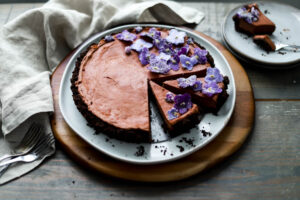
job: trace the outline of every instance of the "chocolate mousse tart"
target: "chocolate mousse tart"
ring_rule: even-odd
[[[184,32],[174,29],[142,27],[138,27],[140,26],[110,35],[106,35],[98,44],[93,44],[84,52],[78,57],[71,81],[71,86],[74,101],[78,109],[87,121],[88,125],[94,128],[96,132],[100,132],[123,141],[138,143],[143,142],[152,142],[151,135],[149,108],[149,92],[154,92],[149,87],[149,82],[154,81],[161,84],[164,81],[181,77],[188,77],[192,75],[204,76],[208,68],[214,68],[214,60],[206,49],[198,44]],[[191,110],[197,110],[196,104]],[[183,115],[180,119],[184,118],[190,115]],[[193,123],[197,123],[194,119]]]

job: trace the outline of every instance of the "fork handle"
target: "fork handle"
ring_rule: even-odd
[[[0,167],[13,163],[23,161],[23,160],[22,156],[17,156],[19,157],[16,157],[12,159],[0,162]]]
[[[7,170],[9,168],[10,164],[6,165],[5,165],[1,167],[0,168],[0,179],[1,177]]]
[[[1,157],[0,158],[0,163],[5,160],[13,158],[15,155],[5,154],[7,155],[5,155]],[[16,156],[17,156],[17,155],[16,154]]]

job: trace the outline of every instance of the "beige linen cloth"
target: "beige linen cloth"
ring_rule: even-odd
[[[177,25],[196,23],[200,23],[204,16],[200,11],[186,7],[171,1],[111,0],[51,0],[40,8],[30,10],[3,26],[0,31],[0,124],[2,123],[2,135],[0,132],[0,156],[11,151],[11,146],[16,144],[21,140],[29,126],[33,121],[38,122],[43,124],[46,130],[46,134],[52,134],[49,122],[49,115],[53,110],[52,96],[49,79],[51,73],[61,60],[74,48],[86,39],[93,34],[121,24],[152,22],[163,23]],[[40,164],[42,160],[31,163],[24,163],[11,166],[5,174],[0,179],[1,184],[16,178],[30,171]],[[49,152],[49,156],[54,153],[55,147]]]

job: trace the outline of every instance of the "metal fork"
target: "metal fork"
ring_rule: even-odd
[[[22,140],[17,147],[13,150],[11,154],[9,154],[5,155],[0,158],[0,162],[6,160],[8,160],[16,156],[24,155],[30,151],[36,144],[40,137],[42,128],[41,125],[34,123],[29,127],[29,128]],[[1,167],[0,168],[0,177],[4,174],[9,167],[10,166],[9,164]]]
[[[16,156],[24,155],[30,151],[35,146],[39,139],[41,134],[42,128],[42,126],[38,124],[34,123],[29,127],[29,128],[19,145],[15,148],[11,154],[7,154],[5,155],[0,158],[0,162],[4,160],[6,160]]]
[[[45,137],[41,138],[35,147],[30,153],[16,157],[10,160],[4,161],[0,163],[0,167],[9,164],[11,164],[19,162],[32,162],[36,160],[44,158],[47,154],[49,149],[55,141],[53,136],[52,135],[48,135]]]
[[[296,51],[300,49],[300,45],[294,45],[284,44],[277,41],[274,43],[276,47],[275,51],[277,51],[281,49],[286,48],[287,49],[288,48],[293,50],[297,50]]]

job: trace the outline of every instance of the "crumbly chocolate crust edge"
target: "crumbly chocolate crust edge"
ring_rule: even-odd
[[[91,46],[96,44],[92,44],[92,45],[88,47],[86,51],[82,52],[76,61],[75,68],[72,74],[71,83],[71,88],[73,95],[73,99],[78,109],[87,121],[88,123],[87,125],[95,129],[96,133],[103,133],[112,138],[115,138],[124,141],[134,143],[147,143],[151,142],[151,133],[143,130],[134,129],[128,130],[121,129],[109,124],[97,117],[91,112],[89,111],[87,106],[81,98],[81,97],[78,91],[78,88],[75,83],[78,79],[79,72],[82,59],[83,59],[89,50]]]

